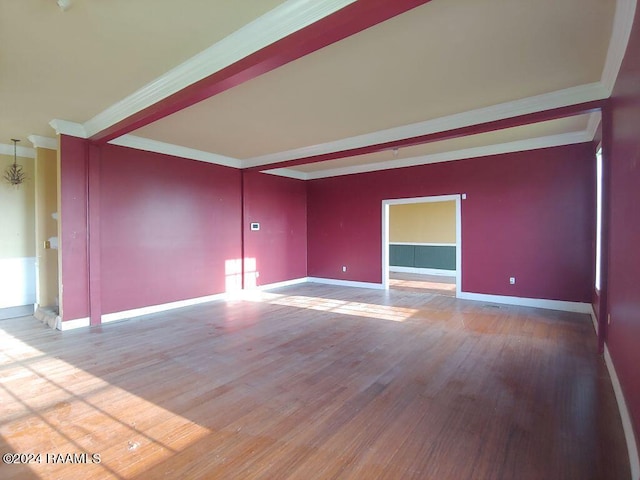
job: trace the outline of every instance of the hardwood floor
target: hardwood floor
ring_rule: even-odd
[[[448,296],[401,290],[380,291],[306,284],[253,295],[241,300],[211,303],[94,328],[60,332],[50,330],[31,317],[0,321],[1,452],[42,453],[41,462],[27,465],[0,465],[0,478],[95,478],[322,479],[630,479],[626,448],[612,387],[602,358],[596,354],[596,340],[589,317],[584,315],[462,301]],[[64,454],[88,454],[86,464],[51,463]],[[91,463],[91,454],[100,454],[100,463]]]
[[[432,293],[442,295],[446,295],[455,297],[456,293],[456,280],[455,276],[446,276],[419,274],[410,273],[390,272],[389,277],[389,287],[395,290],[412,291],[420,293]]]

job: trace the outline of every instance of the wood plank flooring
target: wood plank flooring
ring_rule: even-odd
[[[0,466],[0,478],[129,479],[463,479],[630,479],[626,448],[612,387],[602,358],[596,354],[596,340],[588,315],[469,302],[412,289],[383,291],[306,284],[97,327],[64,332],[52,331],[31,317],[0,321],[0,452],[42,454],[40,463]],[[62,463],[53,454],[77,454],[78,464]],[[91,463],[91,454],[100,454],[100,463]]]

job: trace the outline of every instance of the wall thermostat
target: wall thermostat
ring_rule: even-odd
[[[250,224],[250,228],[252,231],[256,231],[260,230],[260,224],[256,222]]]

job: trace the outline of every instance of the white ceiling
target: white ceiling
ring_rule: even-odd
[[[607,97],[607,79],[616,74],[625,44],[625,19],[635,0],[435,0],[423,5],[146,126],[113,143],[144,145],[145,149],[176,152],[186,146],[192,158],[243,167],[287,160],[405,137],[422,129],[427,133],[470,123],[479,118],[498,119],[506,112],[522,113]],[[25,140],[28,135],[54,136],[49,122],[54,119],[77,123],[79,136],[91,120],[126,100],[184,62],[198,62],[191,57],[224,39],[252,21],[265,28],[278,17],[263,14],[277,7],[279,12],[311,0],[185,0],[178,2],[151,0],[74,0],[69,11],[62,13],[54,0],[0,0],[0,131],[8,144],[11,137]],[[486,152],[488,146],[507,145],[517,150],[546,144],[575,143],[593,135],[596,120],[582,116],[401,149],[395,156],[389,151],[288,168],[275,173],[309,179],[347,169],[383,169],[400,161],[429,163],[449,152]]]

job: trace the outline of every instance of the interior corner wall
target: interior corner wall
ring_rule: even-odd
[[[591,302],[593,275],[593,246],[595,226],[595,179],[592,145],[581,144],[376,172],[313,180],[308,184],[308,276],[345,280],[382,283],[382,234],[381,230],[382,200],[466,193],[468,198],[462,201],[462,290],[467,292],[580,302]],[[516,285],[509,285],[510,276],[518,278]],[[347,266],[347,272],[342,272],[342,265]]]
[[[36,174],[35,178],[36,200],[35,212],[36,216],[36,247],[38,276],[37,305],[50,307],[57,306],[59,292],[58,283],[58,252],[57,248],[58,222],[54,215],[58,212],[57,197],[57,151],[43,148],[36,148]],[[49,249],[44,245],[49,240]]]
[[[244,173],[244,212],[245,288],[276,283],[306,277],[307,273],[307,200],[306,185],[304,181],[250,171]],[[250,223],[259,223],[260,230],[251,230]]]
[[[638,212],[638,194],[640,182],[640,6],[636,11],[633,28],[622,66],[617,79],[611,100],[612,114],[610,156],[610,197],[608,307],[611,321],[608,326],[607,345],[625,397],[637,439],[636,443],[640,445],[640,376],[637,369],[640,364],[640,291],[640,216]]]
[[[59,218],[58,225],[59,249],[58,253],[60,286],[60,317],[64,321],[89,317],[88,247],[87,208],[88,201],[87,180],[87,166],[88,142],[82,139],[60,135],[58,173],[59,177],[58,208]]]
[[[189,299],[203,297],[225,292],[229,275],[237,274],[228,270],[228,265],[241,258],[241,172],[235,169],[166,155],[110,145],[101,148],[100,170],[100,232],[102,313],[106,314]]]

